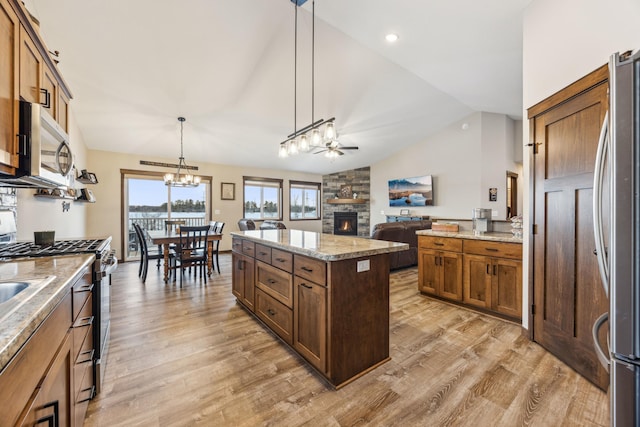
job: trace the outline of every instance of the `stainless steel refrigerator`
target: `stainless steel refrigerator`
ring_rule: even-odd
[[[594,227],[598,260],[602,280],[609,299],[609,312],[600,316],[593,328],[594,341],[600,361],[610,372],[610,413],[612,426],[640,426],[640,196],[640,52],[612,55],[609,64],[610,80],[609,111],[601,132],[594,176]],[[608,348],[603,349],[602,339],[598,339],[599,328],[608,323]]]

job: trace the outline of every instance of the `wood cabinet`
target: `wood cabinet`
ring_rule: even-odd
[[[0,0],[0,72],[0,173],[14,175],[19,164],[19,145],[17,135],[19,131],[19,102],[21,97],[30,102],[45,105],[50,115],[55,118],[64,130],[68,132],[68,106],[71,94],[55,64],[49,56],[48,49],[33,26],[24,5],[16,0]]]
[[[255,261],[253,257],[236,251],[243,251],[242,241],[238,239],[234,238],[233,243],[232,261],[233,265],[232,272],[232,292],[240,302],[252,311],[254,311],[255,297]],[[253,248],[246,250],[252,254]]]
[[[462,303],[473,308],[478,308],[516,320],[520,320],[522,315],[522,245],[518,243],[501,242],[476,239],[469,239],[429,236],[419,236],[419,290],[424,293]]]
[[[425,236],[419,236],[419,255],[418,259],[419,269],[419,289],[423,292],[440,297],[455,301],[462,301],[462,254],[460,253],[462,249],[462,243],[461,239],[454,239]]]
[[[93,316],[91,275],[86,267],[79,275],[71,280],[72,284],[63,298],[44,321],[38,327],[28,340],[0,374],[0,399],[2,406],[0,413],[0,425],[32,425],[43,424],[62,426],[82,426],[89,400],[93,397],[93,345],[91,329]]]
[[[327,290],[325,286],[313,282],[296,276],[294,282],[294,348],[321,372],[326,372],[326,350],[327,328],[326,320],[327,314]]]
[[[14,175],[19,160],[18,155],[18,142],[17,138],[19,122],[19,53],[20,25],[18,17],[8,0],[0,0],[0,53],[0,101],[0,173]]]
[[[259,320],[290,346],[333,385],[338,388],[389,360],[389,254],[381,254],[368,257],[327,261],[296,253],[234,236],[233,243],[234,269],[232,289],[239,302],[252,312]],[[242,295],[241,290],[246,288],[246,277],[236,271],[238,259],[250,258],[249,253],[254,253],[255,271],[255,308],[251,306]]]

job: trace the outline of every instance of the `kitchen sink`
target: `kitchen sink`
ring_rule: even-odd
[[[30,285],[26,282],[0,282],[0,304],[9,300],[24,290]]]

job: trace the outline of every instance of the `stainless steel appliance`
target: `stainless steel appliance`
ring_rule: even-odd
[[[110,290],[111,280],[110,276],[117,268],[117,259],[115,255],[115,250],[110,249],[111,237],[101,239],[73,240],[56,240],[53,245],[40,246],[30,242],[19,242],[0,246],[0,260],[4,260],[28,257],[36,257],[88,253],[95,253],[96,259],[92,267],[94,325],[100,326],[93,328],[94,356],[94,373],[96,392],[100,392],[105,367],[108,349],[111,303],[111,294]]]
[[[598,262],[604,288],[609,298],[609,312],[600,316],[593,328],[593,336],[597,354],[601,362],[610,372],[610,404],[611,426],[640,426],[640,194],[640,52],[621,54],[614,54],[609,62],[610,83],[609,112],[602,129],[597,155],[594,177],[594,224]],[[597,332],[608,321],[608,349],[603,349]]]
[[[0,182],[4,186],[19,187],[52,188],[62,187],[70,185],[72,179],[73,157],[69,144],[69,136],[46,110],[40,104],[34,104],[24,101],[20,101],[19,145],[19,164],[15,176],[0,174]]]
[[[472,229],[475,234],[482,234],[493,231],[492,218],[492,209],[476,208],[472,209]]]

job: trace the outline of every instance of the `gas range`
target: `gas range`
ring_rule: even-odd
[[[97,255],[102,255],[109,249],[110,245],[111,237],[103,239],[90,239],[62,240],[56,241],[51,245],[37,245],[31,242],[23,242],[11,243],[4,245],[0,245],[0,259],[11,259],[25,257],[37,257],[86,253],[93,253]]]

